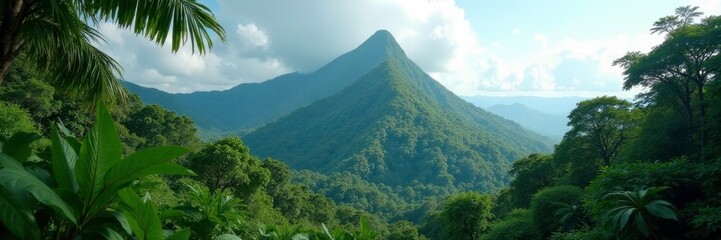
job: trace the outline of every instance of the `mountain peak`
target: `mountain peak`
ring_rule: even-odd
[[[405,56],[405,54],[403,50],[391,33],[386,30],[382,29],[377,31],[359,46],[356,50],[375,52],[380,51],[384,53],[388,56],[398,55]]]

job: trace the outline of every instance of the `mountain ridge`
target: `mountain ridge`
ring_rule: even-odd
[[[151,104],[157,104],[175,110],[181,114],[187,115],[194,119],[199,127],[207,129],[216,129],[222,131],[231,131],[256,127],[272,121],[314,101],[338,92],[375,67],[389,57],[406,54],[387,30],[379,30],[353,50],[342,55],[312,73],[305,74],[295,72],[282,75],[260,83],[242,83],[228,90],[177,94],[156,92],[129,82],[124,85],[133,92],[138,93],[145,102]]]
[[[297,110],[246,135],[243,140],[260,156],[282,159],[295,169],[308,169],[325,173],[349,171],[373,182],[387,184],[391,186],[411,186],[419,188],[429,184],[440,187],[460,186],[465,189],[489,190],[503,186],[509,179],[505,173],[513,160],[531,152],[550,152],[548,139],[524,129],[520,125],[487,112],[459,98],[439,84],[404,56],[393,56],[340,92]]]

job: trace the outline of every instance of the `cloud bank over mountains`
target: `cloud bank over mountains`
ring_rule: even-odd
[[[530,93],[550,95],[577,95],[582,92],[591,93],[619,93],[622,79],[620,69],[611,66],[611,62],[630,50],[646,51],[662,41],[663,37],[644,32],[634,36],[618,35],[596,40],[581,40],[570,36],[558,41],[550,41],[547,35],[520,28],[508,28],[508,34],[525,41],[534,49],[521,58],[504,56],[502,49],[510,47],[501,42],[482,44],[484,36],[498,34],[491,32],[477,33],[473,24],[495,24],[491,23],[471,23],[467,17],[467,11],[453,1],[398,0],[334,1],[313,0],[305,1],[250,1],[218,0],[212,3],[214,13],[226,30],[228,41],[224,44],[217,40],[212,52],[202,58],[185,48],[175,54],[125,30],[115,28],[111,23],[99,27],[109,42],[100,47],[120,62],[124,69],[123,77],[128,81],[169,92],[178,93],[227,89],[241,83],[258,82],[289,72],[311,72],[344,53],[354,48],[379,29],[387,29],[393,34],[410,58],[447,88],[461,95],[475,95],[481,93],[509,94]],[[697,4],[713,7],[714,2]]]

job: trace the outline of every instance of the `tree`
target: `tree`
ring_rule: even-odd
[[[630,52],[620,59],[614,61],[614,65],[620,65],[624,70],[625,79],[623,88],[627,90],[641,85],[652,90],[647,93],[643,93],[638,97],[645,98],[647,102],[653,103],[658,96],[665,91],[669,91],[675,96],[682,107],[679,112],[686,118],[686,122],[694,135],[685,138],[695,138],[697,143],[698,151],[702,153],[708,138],[706,131],[707,113],[707,105],[705,97],[706,84],[714,79],[721,71],[721,67],[718,63],[721,40],[721,17],[715,16],[704,19],[699,23],[695,23],[695,19],[701,15],[697,7],[685,6],[676,9],[676,14],[662,18],[655,23],[651,31],[655,33],[667,33],[665,41],[646,54],[638,52]]]
[[[582,138],[590,143],[593,149],[602,160],[603,166],[609,166],[616,158],[621,148],[627,141],[635,136],[638,121],[642,118],[639,111],[634,109],[630,102],[613,97],[604,96],[580,102],[574,110],[569,115],[569,125],[572,129],[564,137],[564,139]]]
[[[199,180],[209,187],[210,191],[231,189],[237,196],[247,197],[261,186],[265,186],[270,181],[270,175],[269,171],[261,166],[261,162],[255,157],[250,155],[249,148],[243,144],[239,138],[235,137],[228,137],[217,141],[205,147],[197,153],[192,154],[189,158],[191,162],[191,167],[198,175]]]
[[[405,221],[399,221],[392,224],[389,228],[389,233],[383,237],[385,239],[402,240],[422,240],[426,238],[419,234],[418,230],[411,222]]]
[[[637,135],[639,122],[643,118],[640,110],[634,108],[630,102],[613,97],[604,96],[579,102],[574,110],[569,115],[569,125],[572,129],[564,135],[563,141],[556,148],[555,159],[560,168],[567,164],[570,168],[569,182],[577,185],[585,185],[595,177],[599,166],[609,166],[618,160],[619,153],[626,143]]]
[[[533,223],[541,236],[540,239],[544,239],[550,236],[552,232],[556,231],[565,226],[567,226],[566,222],[560,221],[565,217],[554,214],[569,205],[580,205],[583,195],[583,190],[575,186],[565,185],[560,185],[543,189],[534,195],[530,209],[532,216]]]
[[[16,105],[0,102],[0,140],[9,139],[14,133],[21,132],[37,132],[36,128],[33,123],[30,119],[28,112],[21,108]]]
[[[603,199],[609,202],[609,209],[604,219],[605,223],[609,225],[618,234],[630,235],[632,236],[641,233],[644,237],[658,238],[655,231],[655,222],[658,219],[668,219],[678,221],[677,217],[676,208],[670,203],[664,200],[658,199],[658,193],[667,188],[663,187],[656,187],[635,191],[618,191],[607,194]],[[629,226],[634,224],[635,227]]]
[[[157,105],[148,105],[135,112],[131,113],[123,123],[128,128],[129,132],[145,139],[145,143],[141,146],[144,147],[170,145],[174,145],[190,147],[198,144],[199,140],[196,135],[197,130],[192,120],[185,116],[178,116],[175,112],[169,111]]]
[[[507,216],[500,220],[494,221],[488,233],[481,236],[480,240],[493,240],[497,239],[518,240],[524,240],[533,239],[539,234],[533,224],[532,217],[530,211],[526,209],[513,209]]]
[[[510,185],[511,187],[510,191],[512,203],[512,208],[525,208],[529,207],[533,194],[542,189],[553,184],[555,174],[555,170],[553,164],[553,155],[532,154],[514,162],[509,173],[515,177]]]
[[[445,225],[446,232],[449,239],[461,239],[476,240],[490,228],[490,220],[495,216],[491,213],[492,205],[491,196],[473,192],[466,192],[453,196],[446,201],[442,215]]]
[[[207,30],[209,29],[216,33],[224,40],[225,36],[223,29],[207,7],[192,0],[169,0],[147,1],[140,0],[120,1],[102,0],[98,1],[78,0],[7,0],[1,5],[2,18],[0,22],[0,86],[12,63],[21,55],[27,56],[29,64],[36,68],[45,70],[47,80],[60,89],[91,99],[97,99],[105,95],[122,95],[122,88],[114,75],[119,72],[120,66],[110,57],[93,45],[102,42],[104,37],[91,25],[105,22],[115,22],[120,28],[132,29],[136,34],[140,34],[160,45],[169,42],[173,52],[178,51],[183,43],[191,42],[192,50],[204,54],[214,44]]]

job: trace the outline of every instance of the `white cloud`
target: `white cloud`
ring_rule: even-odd
[[[237,27],[236,33],[240,36],[244,43],[257,47],[263,48],[267,48],[269,45],[269,39],[267,35],[253,23],[243,25],[245,24],[238,24]]]

